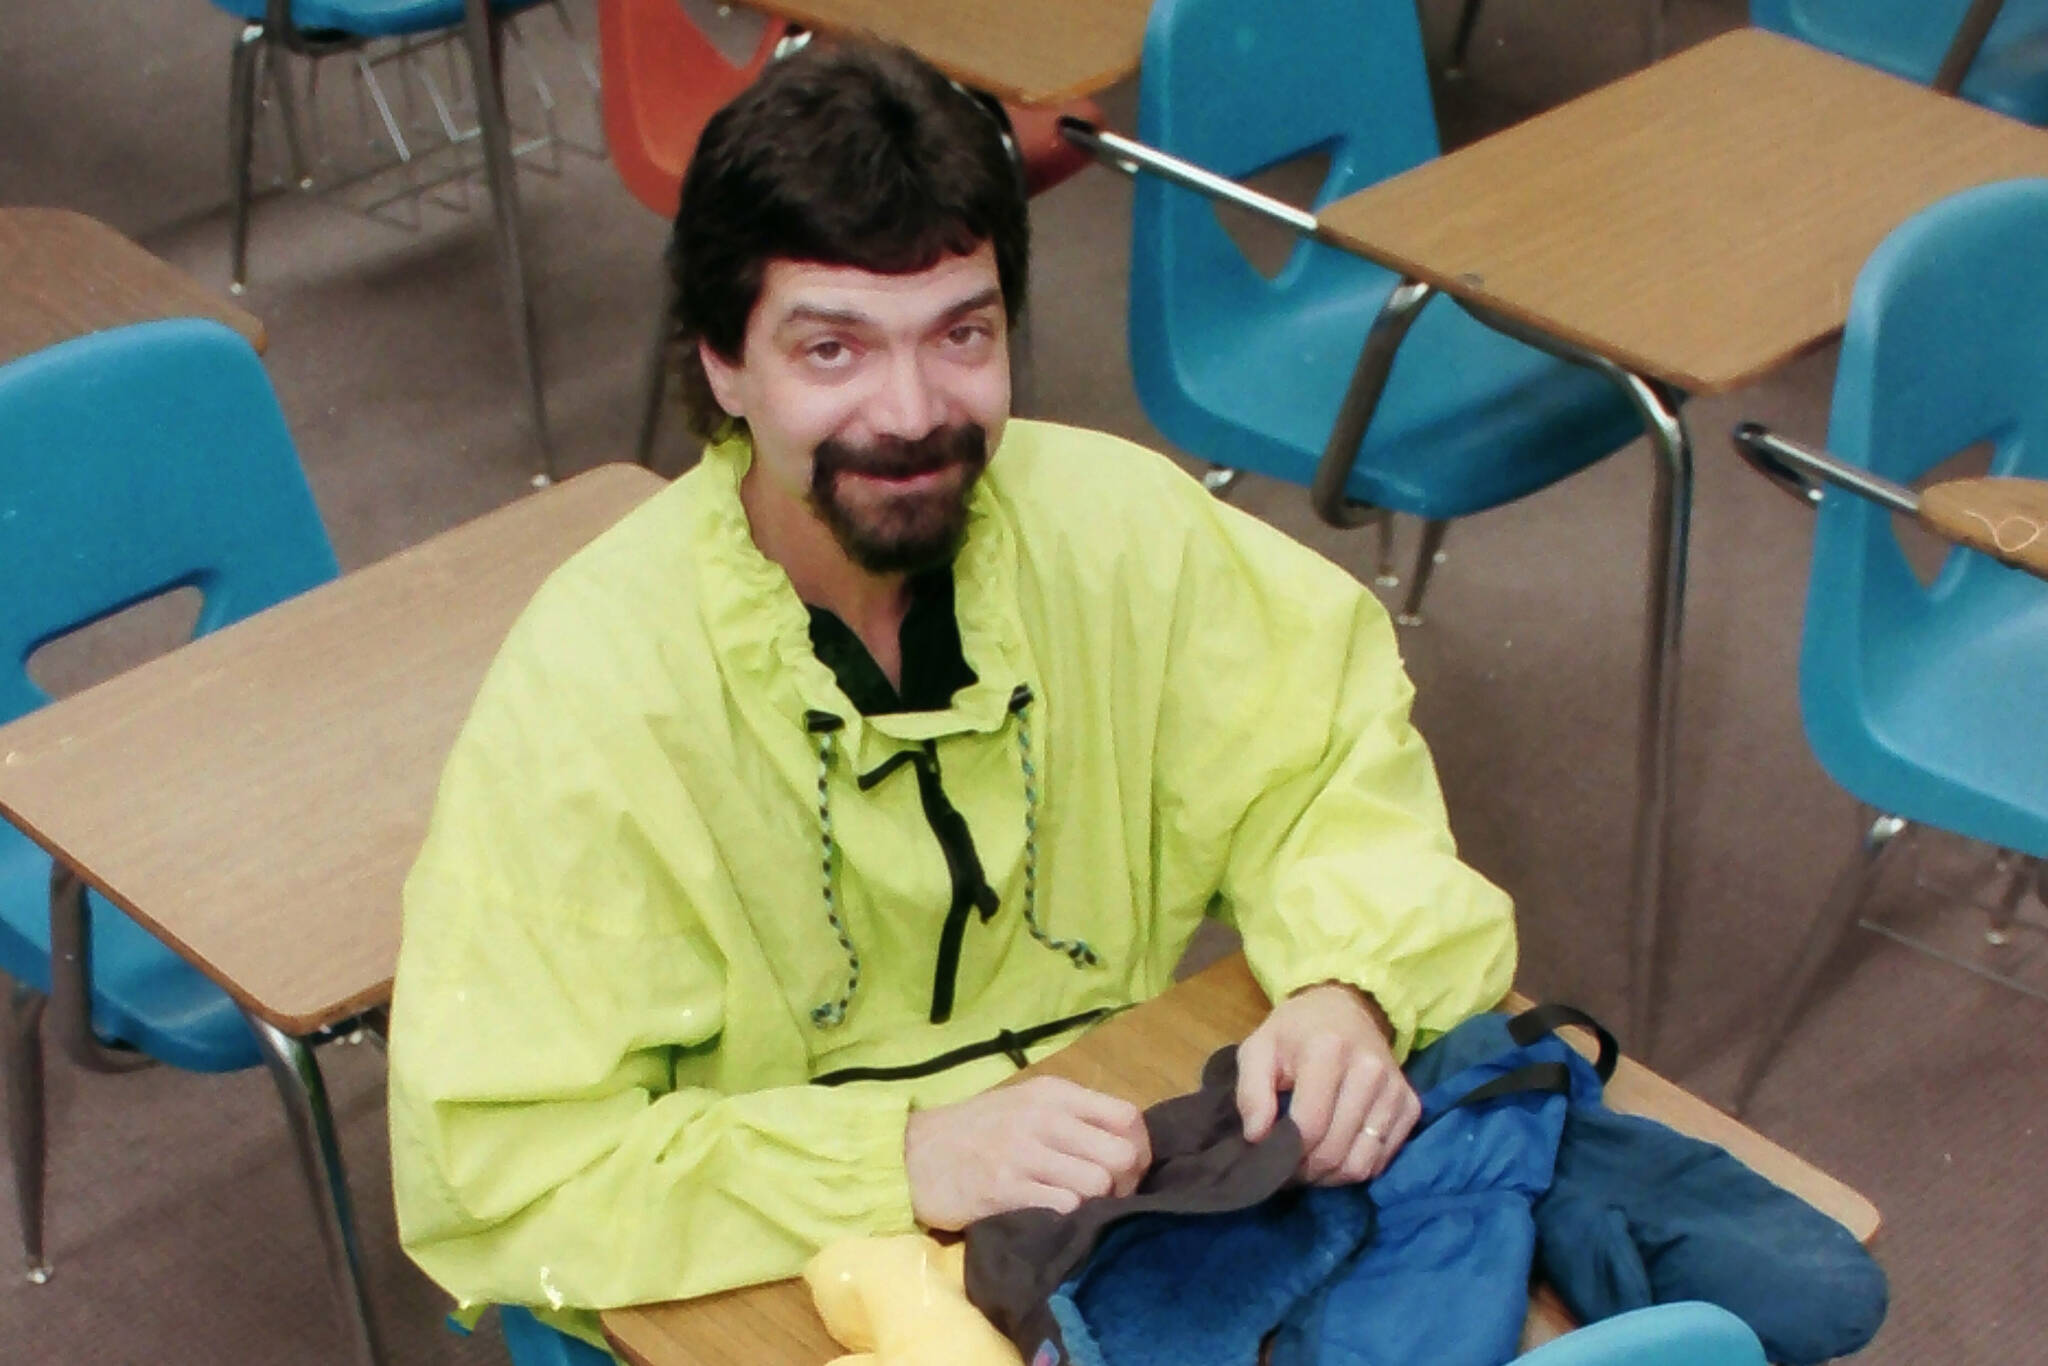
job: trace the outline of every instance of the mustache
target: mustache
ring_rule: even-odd
[[[845,473],[889,479],[905,479],[959,465],[977,469],[987,463],[987,432],[977,423],[938,428],[917,439],[889,438],[858,446],[831,438],[820,443],[813,452],[813,487],[829,484]]]

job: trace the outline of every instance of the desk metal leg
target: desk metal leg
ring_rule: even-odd
[[[1601,357],[1460,300],[1475,319],[1519,341],[1605,376],[1626,394],[1641,419],[1657,462],[1650,535],[1638,749],[1638,808],[1632,844],[1629,891],[1629,1030],[1637,1054],[1647,1060],[1655,1046],[1655,1003],[1661,983],[1661,927],[1667,896],[1682,627],[1693,480],[1691,439],[1679,411],[1680,396]],[[1435,290],[1421,282],[1405,278],[1390,295],[1369,333],[1311,487],[1311,503],[1326,522],[1339,527],[1359,525],[1361,513],[1343,497],[1345,486],[1405,333]]]
[[[350,1197],[322,1077],[311,1045],[245,1013],[281,1097],[320,1228],[331,1279],[340,1298],[353,1360],[360,1366],[380,1366],[384,1360],[363,1279]]]
[[[1437,291],[1432,285],[1404,277],[1391,292],[1371,326],[1310,485],[1311,506],[1328,525],[1349,529],[1387,515],[1383,509],[1368,508],[1349,499],[1346,490],[1357,456],[1388,381],[1400,345],[1420,312]],[[1382,570],[1386,568],[1388,523],[1382,521]]]
[[[1603,362],[1598,366],[1627,391],[1644,423],[1657,464],[1650,537],[1638,751],[1638,807],[1632,846],[1629,904],[1630,993],[1629,1020],[1639,1056],[1647,1060],[1654,1048],[1662,973],[1661,934],[1668,893],[1682,629],[1693,480],[1691,441],[1674,396],[1648,381]]]
[[[537,485],[551,482],[558,476],[547,417],[534,317],[529,295],[517,202],[516,173],[500,76],[501,52],[499,33],[489,14],[487,0],[465,0],[464,40],[469,57],[497,237],[502,291],[509,317],[515,362],[526,385],[533,433],[543,462]]]
[[[1682,629],[1693,484],[1692,444],[1679,410],[1679,395],[1602,357],[1461,300],[1473,318],[1519,341],[1605,376],[1625,393],[1640,416],[1657,463],[1650,533],[1638,746],[1638,808],[1632,843],[1629,890],[1629,1031],[1637,1055],[1648,1060],[1655,1046],[1655,1005],[1661,983],[1661,928],[1667,896]],[[1338,507],[1349,463],[1340,469],[1332,459],[1341,441],[1357,449],[1405,328],[1428,295],[1428,286],[1407,279],[1388,302],[1368,339],[1311,494],[1319,512],[1340,526],[1327,506]]]

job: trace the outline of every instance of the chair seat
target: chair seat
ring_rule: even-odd
[[[2043,670],[2048,664],[2048,586],[2019,572],[1985,564],[1969,565],[1969,573],[1994,576],[1998,582],[1953,595],[1939,593],[1926,621],[1909,633],[1912,648],[1864,661],[1870,735],[1858,739],[1836,699],[1801,693],[1814,750],[1833,778],[1861,801],[1912,822],[1936,826],[2036,857],[2048,857],[2048,810],[2040,800],[2048,764],[2048,726],[2042,726]]]
[[[1632,407],[1613,384],[1592,372],[1520,344],[1478,323],[1452,301],[1439,298],[1425,306],[1403,343],[1347,492],[1357,500],[1427,519],[1449,519],[1501,506],[1590,465],[1641,433]],[[1176,387],[1192,401],[1149,392],[1147,410],[1168,438],[1219,463],[1299,484],[1309,483],[1372,322],[1396,280],[1386,271],[1358,261],[1341,288],[1317,290],[1309,305],[1234,317],[1207,337],[1184,334],[1176,356],[1190,370]]]
[[[338,32],[364,38],[397,37],[457,27],[464,21],[464,0],[293,0],[290,9],[293,25],[300,30]],[[265,0],[214,0],[216,6],[235,16],[252,22],[265,19]],[[546,0],[490,0],[490,9],[503,15],[538,6]]]
[[[88,893],[92,927],[93,1028],[107,1041],[125,1043],[174,1067],[197,1072],[231,1071],[256,1065],[262,1059],[248,1025],[227,994],[98,894]],[[49,992],[49,858],[14,827],[0,820],[0,970],[39,991]]]

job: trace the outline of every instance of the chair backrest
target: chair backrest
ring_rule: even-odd
[[[1935,204],[1896,229],[1867,260],[1852,295],[1833,399],[1828,446],[1841,457],[1908,485],[1967,448],[1989,443],[1993,475],[2048,476],[2048,180],[2021,180],[1972,189]],[[1818,512],[1802,657],[1801,696],[1808,734],[1819,759],[1840,784],[1866,801],[1888,762],[1883,738],[1911,706],[1909,682],[1942,662],[1952,643],[2042,620],[2043,583],[1975,553],[1953,552],[1930,584],[1916,576],[1884,510],[1858,497],[1830,491]],[[2036,729],[2048,721],[2048,700],[2030,717],[1956,716],[1955,726],[2018,725]],[[1978,838],[1996,839],[2001,817],[1986,810],[1974,831]],[[2048,641],[2040,665],[2048,670]]]
[[[1765,1366],[1766,1358],[1757,1336],[1735,1315],[1716,1306],[1698,1302],[1676,1302],[1628,1312],[1573,1331],[1517,1358],[1515,1366]]]
[[[1328,156],[1329,171],[1315,201],[1318,206],[1430,160],[1440,149],[1414,0],[1271,0],[1252,6],[1240,0],[1155,0],[1142,53],[1138,139],[1231,179],[1241,180],[1308,155]],[[1303,242],[1274,279],[1261,274],[1225,231],[1206,197],[1142,174],[1135,185],[1129,340],[1139,388],[1151,411],[1155,398],[1177,390],[1172,373],[1179,341],[1320,295],[1385,275],[1378,267],[1337,250]]]
[[[41,645],[168,591],[190,586],[202,596],[195,634],[226,625],[334,577],[338,568],[270,383],[249,343],[217,322],[181,319],[140,324],[81,337],[0,366],[0,721],[10,720],[50,700],[28,675],[27,660]]]
[[[1932,80],[1972,0],[1750,0],[1752,23],[1921,83]],[[2022,34],[2048,27],[2048,0],[2007,0],[1986,41],[1984,52],[1993,52]]]
[[[770,60],[787,29],[786,22],[739,12],[730,17],[734,25],[762,25],[745,63],[736,63],[692,17],[679,0],[598,0],[603,117],[611,158],[629,192],[667,220],[676,215],[681,180],[710,116],[745,88]]]

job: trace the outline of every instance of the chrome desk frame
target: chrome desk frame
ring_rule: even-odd
[[[358,1366],[381,1366],[385,1360],[363,1275],[351,1200],[329,1103],[313,1046],[365,1031],[382,1041],[384,1012],[376,1010],[302,1038],[290,1035],[242,1009],[278,1091],[309,1193],[348,1340],[350,1359]],[[102,1042],[91,1023],[90,909],[83,880],[60,861],[53,861],[50,889],[51,975],[48,1021],[61,1050],[79,1067],[101,1073],[130,1072],[153,1065],[152,1058]],[[4,1023],[9,1099],[9,1134],[31,1281],[42,1284],[50,1275],[43,1244],[44,1144],[42,1054],[36,1042],[47,1004],[34,990],[16,983]]]
[[[1683,608],[1693,487],[1692,441],[1679,409],[1684,395],[1598,355],[1466,301],[1456,300],[1476,320],[1519,341],[1602,375],[1625,393],[1642,421],[1657,463],[1650,532],[1637,764],[1638,804],[1632,843],[1629,890],[1629,1025],[1636,1055],[1648,1060],[1655,1044],[1656,1002],[1663,975],[1662,926],[1668,893]],[[1338,528],[1361,525],[1360,508],[1343,494],[1406,330],[1437,290],[1422,281],[1404,277],[1391,293],[1370,328],[1311,485],[1311,502],[1321,519]],[[1349,251],[1327,233],[1314,215],[1128,138],[1069,117],[1060,123],[1063,135],[1124,174],[1148,173],[1262,215],[1306,238]]]

